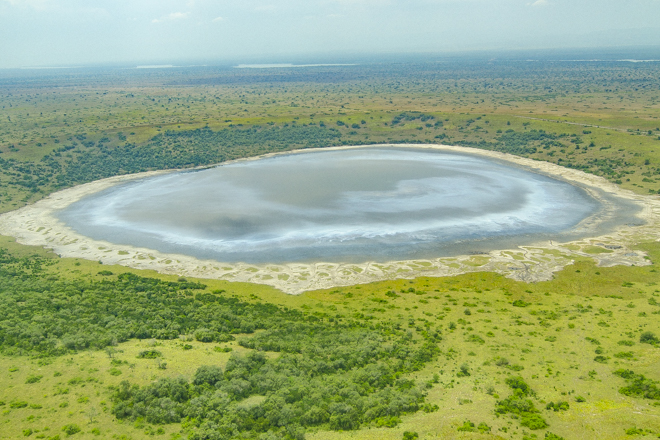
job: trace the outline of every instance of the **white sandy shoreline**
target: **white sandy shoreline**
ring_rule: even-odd
[[[420,276],[448,276],[477,271],[493,271],[515,279],[531,282],[551,279],[553,273],[572,263],[574,257],[580,256],[594,258],[600,266],[650,264],[643,253],[629,250],[634,243],[660,239],[660,230],[657,221],[660,210],[660,201],[657,197],[640,195],[624,190],[600,177],[553,164],[497,152],[454,146],[419,144],[378,145],[334,147],[288,151],[221,163],[219,167],[238,161],[255,160],[278,155],[354,148],[387,147],[429,149],[456,153],[477,155],[505,161],[534,171],[579,185],[598,198],[597,193],[601,191],[635,203],[642,208],[638,216],[645,224],[638,226],[622,226],[611,234],[565,243],[546,242],[512,249],[492,251],[484,255],[469,255],[433,259],[398,261],[384,263],[366,262],[358,264],[331,263],[251,264],[230,264],[175,254],[165,254],[154,250],[111,243],[86,237],[75,232],[53,214],[86,196],[125,182],[180,171],[176,170],[156,171],[108,178],[56,192],[34,204],[0,215],[0,234],[15,237],[19,243],[47,247],[63,257],[83,258],[110,264],[118,264],[139,269],[149,269],[164,273],[193,277],[268,284],[287,293],[295,294],[309,290],[357,284],[396,278],[412,278]],[[593,246],[602,247],[604,252],[593,254]]]

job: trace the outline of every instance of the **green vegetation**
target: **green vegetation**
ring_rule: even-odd
[[[270,304],[244,302],[224,296],[223,291],[201,292],[208,286],[190,281],[165,281],[124,273],[111,280],[103,277],[100,281],[62,280],[44,276],[44,259],[12,257],[3,249],[3,267],[0,271],[0,302],[7,309],[0,330],[0,347],[5,355],[32,354],[40,356],[59,356],[80,350],[110,347],[134,338],[164,340],[177,339],[180,335],[193,334],[200,342],[229,341],[231,333],[244,335],[237,343],[253,351],[246,356],[232,355],[224,370],[216,366],[200,366],[189,383],[182,379],[162,378],[155,384],[140,388],[124,380],[114,392],[112,413],[119,419],[143,419],[152,424],[187,422],[192,438],[229,438],[236,435],[276,432],[296,437],[303,427],[319,426],[337,430],[353,430],[364,424],[396,426],[399,416],[420,410],[427,388],[401,376],[421,369],[438,355],[439,332],[422,331],[418,337],[394,324],[382,321],[377,327],[352,318],[344,323],[329,315],[312,315]],[[138,359],[162,358],[162,351],[151,349],[138,352]],[[241,401],[257,396],[263,400],[246,411]],[[27,325],[21,316],[26,313],[39,317],[38,325]],[[62,429],[70,435],[81,430],[75,424]],[[25,383],[38,383],[43,376],[29,375]],[[282,353],[278,358],[268,359],[262,352]],[[115,376],[123,374],[119,368],[110,368],[109,374]],[[77,385],[83,379],[73,378],[67,384]],[[21,303],[20,310],[11,306]]]
[[[548,426],[547,422],[538,414],[540,412],[535,407],[533,402],[526,397],[535,394],[521,376],[507,378],[504,382],[513,390],[513,394],[504,400],[496,402],[496,413],[501,414],[511,414],[519,418],[521,425],[534,430],[542,429]]]
[[[302,73],[290,71],[252,72],[218,68],[197,72],[163,72],[147,77],[129,71],[105,79],[54,74],[37,77],[25,82],[9,77],[0,78],[3,99],[0,123],[0,209],[6,211],[38,199],[57,189],[113,175],[143,171],[205,165],[268,152],[333,145],[377,143],[447,143],[507,152],[552,162],[603,176],[643,194],[660,190],[660,129],[658,120],[658,79],[656,63],[602,63],[504,62],[488,64],[468,61],[437,64],[382,64],[326,68],[308,68]],[[65,86],[86,83],[84,91]],[[53,86],[64,87],[53,93]]]
[[[658,381],[651,380],[640,374],[636,374],[630,370],[619,369],[614,372],[614,374],[626,380],[629,384],[629,385],[620,389],[619,392],[627,396],[638,397],[655,400],[660,400],[660,389],[658,386]]]
[[[457,438],[509,439],[620,438],[660,436],[657,359],[660,353],[659,243],[637,244],[653,264],[646,267],[595,267],[589,259],[578,259],[550,281],[526,285],[491,273],[390,281],[311,292],[293,298],[267,287],[213,280],[190,280],[88,261],[65,259],[0,237],[0,389],[0,438],[84,439],[201,438],[414,439]],[[643,195],[660,191],[660,93],[657,63],[551,63],[454,61],[445,63],[389,64],[260,71],[208,68],[195,71],[121,72],[111,75],[41,74],[22,79],[0,77],[0,211],[7,211],[37,200],[58,189],[114,175],[150,170],[204,166],[238,158],[302,148],[375,143],[444,143],[500,151],[547,161],[598,175]],[[596,245],[585,248],[588,253],[608,252]]]
[[[405,432],[426,436],[433,432],[493,435],[505,438],[550,434],[568,438],[587,407],[590,421],[624,434],[634,422],[639,429],[660,433],[654,419],[633,413],[643,401],[652,415],[657,409],[657,373],[645,360],[657,355],[657,346],[633,343],[653,328],[660,307],[647,300],[659,297],[654,284],[660,280],[654,267],[596,268],[589,262],[577,262],[580,272],[564,271],[553,281],[528,285],[483,272],[456,277],[390,281],[309,293],[296,297],[279,294],[266,287],[207,280],[189,280],[154,275],[136,275],[133,270],[117,266],[109,268],[113,275],[98,275],[98,263],[19,255],[24,248],[8,244],[3,252],[3,270],[0,274],[0,300],[7,320],[0,326],[2,337],[0,368],[7,372],[1,397],[8,412],[0,417],[17,436],[29,428],[40,436],[49,425],[48,438],[71,423],[81,429],[75,436],[119,434],[134,437],[178,433],[184,438],[257,438],[268,435],[293,438],[340,438],[349,431],[377,432],[384,438],[402,438]],[[590,292],[561,291],[596,269],[609,283]],[[619,278],[647,281],[638,290],[623,292]],[[617,406],[618,417],[610,417],[613,397],[629,399],[631,403]],[[653,260],[660,256],[660,244],[645,245]],[[595,350],[610,359],[606,365],[594,361]],[[456,411],[457,423],[437,423]],[[624,345],[634,356],[616,356]],[[20,321],[20,313],[39,318]],[[472,315],[464,315],[465,304],[470,304]],[[608,318],[608,328],[597,324]],[[472,334],[485,341],[475,343]],[[526,307],[512,306],[522,300]]]

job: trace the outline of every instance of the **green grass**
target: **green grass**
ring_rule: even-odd
[[[0,159],[34,163],[62,147],[73,147],[56,158],[64,166],[86,151],[95,151],[98,146],[86,147],[85,142],[103,142],[110,149],[127,144],[147,145],[153,137],[166,131],[184,131],[207,127],[214,130],[255,126],[320,124],[321,120],[342,133],[340,144],[396,142],[420,142],[477,145],[482,142],[491,143],[508,129],[521,133],[539,130],[558,135],[577,135],[582,141],[577,151],[568,138],[562,139],[563,146],[539,151],[530,157],[582,167],[642,194],[659,191],[660,137],[659,94],[648,87],[657,82],[657,66],[650,64],[641,68],[627,65],[569,66],[554,65],[538,70],[519,65],[479,66],[457,63],[444,66],[360,66],[360,75],[353,77],[357,68],[339,69],[328,74],[326,83],[295,82],[270,84],[232,82],[233,72],[198,73],[193,78],[174,72],[149,79],[137,77],[125,84],[126,78],[82,78],[86,89],[60,88],[53,92],[51,86],[68,83],[66,78],[45,77],[23,88],[19,83],[0,83],[0,90],[7,92],[3,104],[3,118],[0,122]],[[27,175],[20,167],[0,168],[0,211],[7,211],[39,199],[56,187],[54,180],[39,185],[36,192],[15,183],[17,178]],[[423,112],[444,123],[442,127],[418,119],[392,125],[393,118],[404,112]],[[470,74],[456,80],[438,77],[438,72],[449,72],[452,77],[466,69]],[[609,172],[609,165],[590,165],[593,159],[605,159],[610,164],[622,162]],[[335,83],[332,76],[338,72],[352,79]],[[188,81],[199,81],[200,86],[190,87]],[[336,126],[337,119],[346,122],[346,126]],[[506,76],[509,81],[495,81]],[[249,79],[253,73],[242,73]],[[215,83],[215,77],[226,81]]]
[[[654,380],[660,380],[655,367],[660,360],[660,348],[639,342],[640,335],[647,330],[659,335],[660,292],[656,287],[660,277],[655,266],[598,268],[586,260],[557,274],[554,281],[532,284],[516,282],[491,273],[468,274],[450,278],[419,278],[415,280],[397,280],[312,292],[297,296],[284,295],[268,287],[208,280],[208,290],[221,288],[245,301],[266,301],[312,313],[330,313],[370,322],[393,321],[418,332],[428,326],[442,330],[441,356],[422,370],[409,376],[420,382],[432,380],[436,374],[438,383],[429,390],[426,403],[439,406],[437,412],[419,412],[401,418],[401,423],[392,428],[372,428],[355,432],[318,431],[307,435],[311,439],[372,438],[401,439],[404,431],[417,431],[421,438],[489,438],[487,434],[458,432],[466,420],[491,427],[492,438],[520,438],[529,431],[508,415],[495,416],[495,403],[510,394],[504,380],[511,376],[522,376],[536,394],[532,399],[549,426],[546,430],[567,438],[628,438],[624,431],[634,425],[660,435],[660,407],[652,401],[624,396],[618,391],[626,382],[612,372],[627,368]],[[220,344],[181,340],[167,341],[143,341],[121,343],[111,359],[105,351],[87,351],[55,358],[40,359],[21,356],[0,356],[0,400],[5,401],[0,418],[4,438],[19,438],[25,428],[51,436],[71,422],[82,428],[78,438],[110,438],[117,433],[135,439],[148,437],[161,426],[115,421],[109,412],[109,386],[127,380],[144,386],[159,377],[191,377],[198,365],[224,365],[232,354],[248,351],[233,342]],[[162,353],[162,359],[138,359],[139,352],[155,349]],[[567,411],[545,410],[547,402],[568,401]],[[643,245],[654,261],[660,256],[660,244]],[[47,270],[62,273],[71,261],[64,258]],[[162,425],[166,438],[180,430],[180,425]],[[459,377],[460,365],[467,365],[470,376]],[[28,402],[25,408],[9,408],[17,400]],[[29,376],[44,376],[36,383],[26,383]],[[631,280],[633,287],[622,287],[619,280]],[[216,347],[232,347],[232,352],[216,351]],[[115,274],[131,269],[111,267]],[[158,368],[159,362],[166,362],[166,370]],[[603,355],[605,363],[593,360]],[[74,266],[85,272],[85,265]],[[632,355],[616,356],[624,351]],[[97,427],[101,435],[91,433]]]
[[[517,137],[542,129],[559,144],[530,141],[523,146],[537,151],[522,154],[537,159],[582,168],[643,195],[660,191],[660,100],[657,66],[602,65],[546,66],[537,71],[517,66],[465,66],[460,64],[443,66],[362,66],[363,77],[311,82],[212,82],[234,73],[205,71],[190,79],[175,72],[147,78],[89,79],[43,78],[28,85],[0,82],[4,105],[0,129],[0,158],[12,164],[0,169],[0,213],[42,199],[56,187],[57,172],[34,192],[15,183],[27,175],[22,166],[37,163],[63,146],[73,147],[55,158],[63,166],[71,166],[84,151],[98,152],[97,146],[86,147],[82,141],[104,142],[115,153],[128,143],[146,147],[167,130],[182,132],[208,127],[213,131],[324,123],[342,135],[333,144],[416,142],[457,144],[507,151],[500,138],[512,129]],[[432,327],[442,332],[439,358],[409,376],[419,383],[436,380],[425,400],[435,411],[405,415],[395,427],[372,426],[355,432],[318,431],[307,433],[307,439],[402,439],[405,432],[417,432],[420,439],[458,439],[531,438],[532,432],[507,414],[495,416],[496,403],[512,393],[505,381],[509,376],[521,376],[536,394],[530,398],[550,427],[533,433],[542,439],[547,431],[566,438],[602,439],[655,438],[660,434],[660,408],[652,401],[623,395],[619,391],[627,382],[612,372],[625,368],[657,381],[660,347],[638,342],[641,334],[650,331],[660,336],[659,243],[639,244],[654,264],[646,267],[596,267],[590,259],[578,259],[549,281],[526,285],[492,273],[476,273],[447,278],[417,278],[330,289],[291,296],[265,286],[204,279],[208,291],[221,290],[244,301],[263,301],[313,314],[335,315],[371,324],[393,322],[416,333]],[[161,377],[191,377],[200,365],[224,365],[232,355],[249,351],[233,342],[221,344],[198,342],[185,335],[177,341],[131,341],[118,345],[112,359],[106,351],[84,351],[53,358],[0,355],[0,438],[68,438],[62,427],[76,425],[81,429],[70,438],[107,439],[177,438],[183,426],[116,421],[110,412],[110,386],[125,380],[144,386]],[[16,256],[49,258],[45,275],[67,280],[104,280],[126,272],[175,282],[178,277],[75,259],[61,259],[42,249],[18,245],[10,238],[0,237],[0,245]],[[420,118],[392,125],[393,119],[404,112],[420,112],[434,117],[429,128]],[[563,401],[570,405],[566,411],[545,410],[547,403]],[[163,357],[140,360],[139,352],[157,349]],[[38,326],[39,316],[25,316],[26,321]],[[80,80],[86,87],[59,87]],[[474,256],[469,264],[483,265],[483,258]],[[257,405],[260,398],[252,396],[244,405]],[[608,252],[592,246],[586,253]]]

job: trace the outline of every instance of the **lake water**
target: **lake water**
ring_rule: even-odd
[[[503,162],[474,155],[450,153],[425,149],[372,147],[308,152],[238,162],[194,172],[178,172],[121,184],[78,201],[59,213],[58,217],[79,233],[96,239],[228,262],[273,263],[327,261],[332,262],[384,261],[439,257],[503,248],[550,239],[572,239],[577,236],[574,227],[587,217],[599,214],[603,207],[582,188]],[[631,210],[623,209],[609,224],[625,221]]]

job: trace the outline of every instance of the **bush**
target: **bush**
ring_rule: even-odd
[[[521,376],[507,378],[505,381],[512,390],[514,394],[503,400],[496,403],[495,413],[500,414],[505,414],[509,413],[514,415],[514,418],[519,418],[521,425],[529,428],[533,430],[542,429],[548,426],[544,419],[536,413],[540,412],[534,406],[533,401],[524,397],[534,393]]]
[[[471,334],[467,339],[468,342],[472,342],[480,344],[484,344],[485,342],[485,340],[479,336],[474,334]]]
[[[519,415],[527,413],[534,413],[539,411],[534,407],[533,402],[528,399],[523,399],[519,397],[515,396],[511,396],[501,401],[497,402],[495,411],[500,414],[504,414],[509,413]]]
[[[634,357],[634,353],[632,352],[618,352],[620,353],[615,353],[613,356],[617,358],[624,359],[631,359]]]
[[[439,406],[435,404],[431,404],[427,403],[422,406],[422,410],[426,413],[430,413],[435,412],[439,410]]]
[[[527,395],[530,393],[531,389],[527,383],[525,382],[523,378],[519,376],[514,377],[506,378],[505,383],[515,391],[519,391],[522,395]]]
[[[643,375],[637,374],[630,370],[619,369],[612,373],[624,379],[628,382],[628,386],[619,389],[619,393],[632,397],[640,397],[655,400],[660,400],[660,389],[657,385],[657,382],[647,378]]]
[[[197,341],[206,343],[215,341],[217,336],[217,333],[208,329],[203,328],[196,331],[195,330],[194,336]]]
[[[386,427],[391,428],[396,427],[400,422],[401,424],[401,420],[400,418],[395,416],[390,416],[392,417],[381,417],[375,420],[375,422],[376,426],[381,427]]]
[[[62,429],[62,431],[68,435],[73,435],[80,432],[81,428],[76,424],[66,424]]]
[[[419,436],[417,432],[405,431],[403,434],[403,440],[415,440],[419,438]]]
[[[28,384],[36,383],[40,381],[43,376],[41,375],[32,375],[28,376],[25,383]]]
[[[659,343],[660,343],[660,340],[656,337],[654,333],[653,333],[649,331],[642,333],[640,336],[640,342],[655,345]]]
[[[467,364],[462,364],[460,367],[458,374],[457,372],[457,377],[466,377],[470,376],[469,367]]]
[[[24,401],[13,401],[15,402],[11,402],[9,406],[10,408],[15,409],[24,408],[28,406],[28,403]]]
[[[458,427],[456,431],[463,432],[474,432],[477,430],[474,423],[470,421],[465,421],[462,426]]]
[[[154,359],[160,357],[162,357],[162,353],[160,351],[156,350],[144,350],[146,351],[141,351],[137,356],[137,358],[144,359]]]
[[[568,402],[564,401],[559,401],[555,403],[554,402],[550,402],[546,405],[546,409],[548,410],[552,410],[556,412],[561,411],[566,411],[570,408]]]
[[[235,337],[230,334],[226,333],[219,333],[215,335],[217,336],[216,337],[215,341],[221,343],[233,341],[235,340]]]
[[[520,419],[521,421],[521,425],[527,427],[532,430],[544,429],[548,426],[547,422],[539,415],[534,413],[528,413],[522,415]]]
[[[194,376],[193,380],[193,384],[198,385],[205,385],[215,386],[216,384],[224,379],[224,373],[221,367],[217,366],[200,366],[197,370]]]

